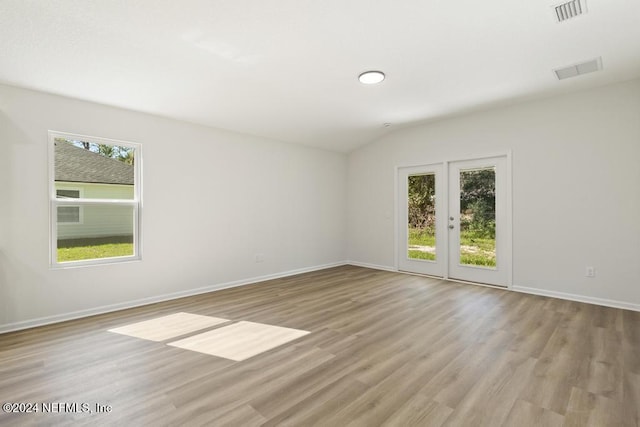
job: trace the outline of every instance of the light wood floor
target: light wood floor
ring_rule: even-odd
[[[0,335],[0,402],[70,402],[111,405],[110,414],[0,414],[0,425],[220,425],[243,426],[263,425],[456,426],[640,426],[640,313],[394,273],[347,266],[24,331]],[[309,331],[308,335],[244,361],[237,362],[107,331],[112,328],[178,312],[192,313],[237,321],[244,320]]]

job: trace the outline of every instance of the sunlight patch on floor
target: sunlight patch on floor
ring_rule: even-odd
[[[230,320],[219,318],[180,312],[173,314],[127,325],[109,330],[111,332],[143,339],[153,341],[164,341],[227,322]]]
[[[219,325],[224,326],[168,343],[166,344],[170,346],[193,351],[237,361],[242,361],[311,333],[307,331],[246,321],[241,321],[227,325],[222,325],[232,321],[225,319],[181,312],[111,329],[107,331],[128,336],[157,342],[173,339]]]
[[[237,361],[241,361],[311,333],[306,331],[245,321],[240,322],[170,343],[168,345]]]

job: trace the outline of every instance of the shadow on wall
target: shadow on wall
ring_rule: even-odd
[[[10,293],[8,287],[9,279],[7,274],[9,267],[6,255],[0,249],[0,328],[9,322],[9,312],[11,304],[10,297]]]
[[[12,259],[11,252],[20,236],[21,231],[15,229],[15,218],[19,213],[16,204],[16,196],[20,189],[16,177],[16,170],[19,166],[13,160],[17,153],[16,146],[30,144],[30,140],[27,134],[14,123],[5,111],[0,111],[0,326],[10,323],[16,319],[18,309],[15,296],[20,283],[19,276],[24,274],[19,272],[26,267],[18,259]],[[5,107],[0,103],[0,108]]]
[[[22,261],[14,257],[9,257],[4,250],[0,249],[0,331],[7,327],[13,329],[12,325],[19,325],[21,321],[35,317],[32,311],[37,311],[37,306],[41,306],[44,302],[42,296],[38,295],[39,289],[38,285],[44,283],[44,277],[36,273]],[[29,301],[33,303],[28,305],[23,305],[25,301]]]

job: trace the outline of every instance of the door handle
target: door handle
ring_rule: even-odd
[[[452,224],[448,226],[449,229],[453,229],[454,227],[454,225]]]
[[[454,219],[454,217],[450,216],[449,219],[451,221],[455,220]]]

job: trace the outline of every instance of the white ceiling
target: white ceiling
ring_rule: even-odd
[[[563,23],[555,23],[552,0],[81,0],[0,0],[0,82],[289,142],[347,152],[400,127],[529,98],[553,95],[640,77],[640,0],[588,0],[588,14]],[[602,56],[603,70],[559,82],[551,70]],[[383,70],[388,78],[377,86],[364,86],[356,78],[367,69]]]

